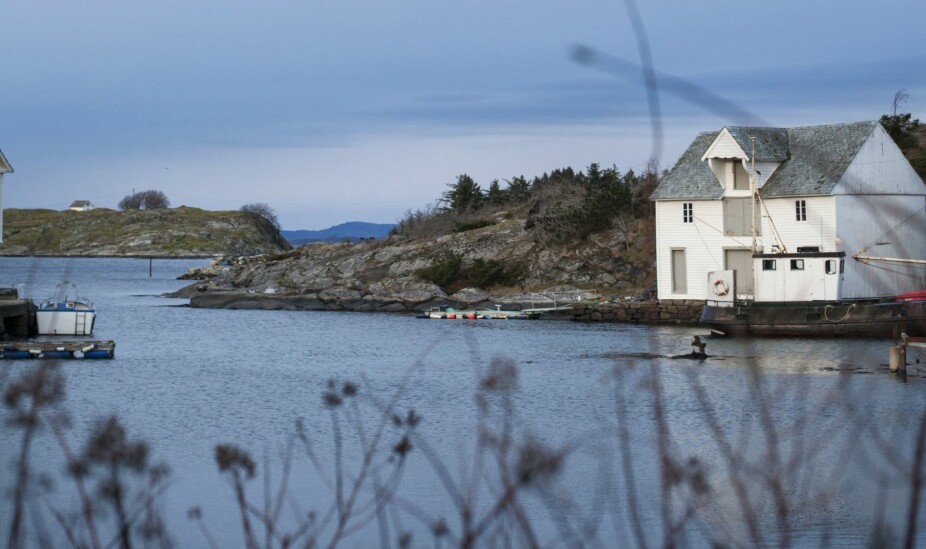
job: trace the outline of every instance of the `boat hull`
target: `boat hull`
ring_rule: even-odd
[[[709,303],[704,306],[700,322],[727,335],[738,336],[858,337],[886,338],[899,337],[901,333],[917,337],[926,337],[926,301],[909,302],[864,300],[860,301],[825,302],[782,302],[770,303],[738,302],[732,306],[720,306]]]
[[[88,311],[72,310],[68,311],[54,310],[36,310],[36,316],[38,335],[91,335],[96,315],[95,311]]]

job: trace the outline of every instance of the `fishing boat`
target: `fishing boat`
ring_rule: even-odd
[[[92,334],[96,316],[96,310],[92,301],[77,294],[76,285],[64,282],[56,285],[55,295],[39,303],[36,308],[36,320],[39,335],[69,335],[80,336]]]
[[[740,336],[794,336],[899,338],[903,334],[915,337],[926,337],[926,290],[916,290],[894,295],[852,299],[840,298],[846,270],[845,252],[820,252],[817,247],[799,248],[797,253],[752,253],[753,287],[749,293],[739,293],[737,287],[737,274],[734,269],[708,272],[707,298],[700,321],[718,334]],[[926,260],[870,256],[864,247],[850,259],[862,265],[885,264],[902,264],[912,267],[926,267]]]

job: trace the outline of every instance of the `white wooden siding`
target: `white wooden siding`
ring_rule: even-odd
[[[2,192],[3,176],[3,172],[0,172],[0,243],[3,243],[3,207]],[[2,157],[2,153],[0,153],[0,157]]]
[[[656,201],[657,289],[660,299],[707,299],[708,272],[724,269],[724,249],[742,249],[751,247],[751,237],[728,237],[723,234],[723,202],[719,200],[691,200],[687,201]],[[686,249],[687,292],[683,294],[672,293],[671,249]],[[683,223],[683,203],[693,203],[694,223]]]
[[[835,187],[834,195],[882,195],[889,194],[912,195],[926,195],[926,187],[891,138],[879,124],[861,148]]]
[[[766,236],[765,241],[766,245],[765,253],[773,253],[772,244],[776,243],[773,230],[772,221],[788,252],[795,253],[798,247],[817,246],[823,252],[837,251],[835,204],[834,198],[830,196],[823,197],[799,197],[771,198],[763,200],[765,207],[761,213],[762,227],[762,234]],[[806,203],[806,221],[797,221],[795,203],[803,199]]]
[[[717,137],[702,157],[702,160],[710,158],[747,158],[746,154],[739,145],[726,128],[724,128]]]
[[[841,289],[841,298],[886,296],[925,288],[922,266],[878,263],[867,266],[850,258],[864,247],[868,248],[868,255],[875,256],[914,259],[926,259],[926,213],[922,210],[926,204],[926,198],[897,195],[874,196],[870,195],[844,195],[836,197],[837,220],[839,224],[840,249],[846,253],[845,281]]]

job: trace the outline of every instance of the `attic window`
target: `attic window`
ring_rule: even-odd
[[[693,223],[693,203],[683,203],[683,223]]]

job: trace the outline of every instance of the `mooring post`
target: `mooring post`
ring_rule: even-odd
[[[907,349],[906,340],[905,338],[901,343],[899,350],[899,368],[900,372],[905,373],[906,371],[906,353]]]
[[[895,372],[898,370],[900,361],[900,347],[896,345],[892,345],[889,349],[889,369],[891,372]]]

